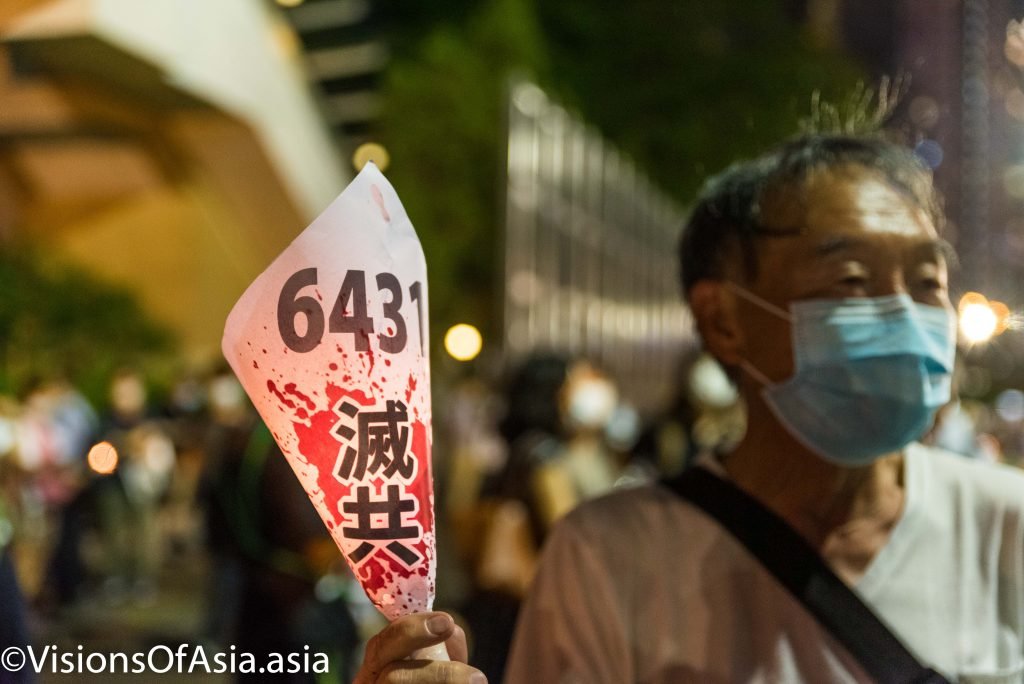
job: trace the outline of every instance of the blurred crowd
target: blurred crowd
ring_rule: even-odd
[[[0,398],[0,598],[5,609],[4,643],[40,638],[39,625],[58,620],[82,600],[144,607],[158,600],[174,558],[201,564],[203,614],[195,626],[194,639],[253,652],[288,651],[307,644],[331,655],[333,672],[348,680],[365,639],[381,627],[381,619],[360,590],[298,482],[232,374],[225,368],[180,378],[161,401],[153,401],[143,374],[127,368],[113,376],[105,406],[95,407],[68,381],[56,377],[32,382],[18,398]],[[584,499],[677,474],[700,452],[728,449],[744,434],[744,415],[731,381],[711,358],[695,351],[678,367],[679,394],[661,416],[643,417],[626,401],[612,377],[591,361],[554,354],[534,354],[497,380],[468,375],[451,386],[435,388],[434,463],[439,534],[438,607],[457,614],[468,631],[473,663],[495,681],[500,681],[519,605],[531,581],[540,548],[553,523]],[[943,409],[926,441],[973,458],[1013,462],[1024,444],[1024,394],[993,407],[978,401],[955,401]]]

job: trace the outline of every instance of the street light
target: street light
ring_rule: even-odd
[[[983,343],[1000,334],[1008,328],[1011,316],[1010,311],[1006,304],[993,300],[989,300],[982,294],[975,292],[968,292],[961,299],[958,306],[960,331],[965,340],[971,344]]]
[[[470,361],[480,353],[482,346],[482,336],[477,328],[468,324],[457,324],[448,330],[444,339],[445,348],[449,355],[460,361]]]
[[[114,446],[108,442],[104,441],[94,445],[87,454],[87,461],[91,469],[97,473],[103,475],[108,475],[112,473],[116,470],[118,463],[118,455]]]

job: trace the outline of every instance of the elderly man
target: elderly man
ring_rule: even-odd
[[[705,347],[732,373],[749,410],[746,436],[730,454],[702,460],[697,478],[613,494],[577,508],[553,533],[519,623],[507,674],[510,682],[807,682],[932,681],[1019,682],[1024,673],[1024,476],[1007,468],[982,465],[916,443],[949,396],[957,327],[947,288],[948,246],[937,235],[942,219],[928,172],[907,150],[877,139],[821,136],[795,140],[768,156],[730,169],[708,183],[688,222],[680,248],[684,288]],[[448,617],[437,613],[396,621],[372,642],[359,682],[473,681],[477,673],[463,663],[430,664],[406,659],[414,649],[451,637],[455,654],[466,652]]]

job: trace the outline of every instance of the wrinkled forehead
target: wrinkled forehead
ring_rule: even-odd
[[[858,166],[814,172],[798,185],[768,191],[762,199],[760,222],[765,228],[759,232],[759,250],[767,264],[787,270],[814,262],[851,253],[869,259],[901,258],[907,256],[939,262],[955,261],[955,254],[951,246],[939,237],[928,211],[881,173]]]
[[[811,170],[803,179],[774,184],[765,190],[760,201],[760,222],[768,232],[780,232],[808,234],[826,232],[898,233],[908,236],[920,235],[933,238],[938,235],[927,209],[880,171],[855,164]]]

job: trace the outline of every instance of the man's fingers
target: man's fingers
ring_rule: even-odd
[[[415,651],[445,641],[454,634],[455,625],[451,617],[441,612],[411,614],[397,619],[368,642],[363,667],[375,673],[382,671],[389,663],[407,658]]]
[[[449,655],[450,660],[464,663],[468,663],[468,648],[464,630],[460,626],[455,626],[453,634],[446,640],[445,645]]]
[[[463,663],[413,660],[393,663],[384,669],[376,680],[376,684],[486,684],[487,680],[481,672]]]

